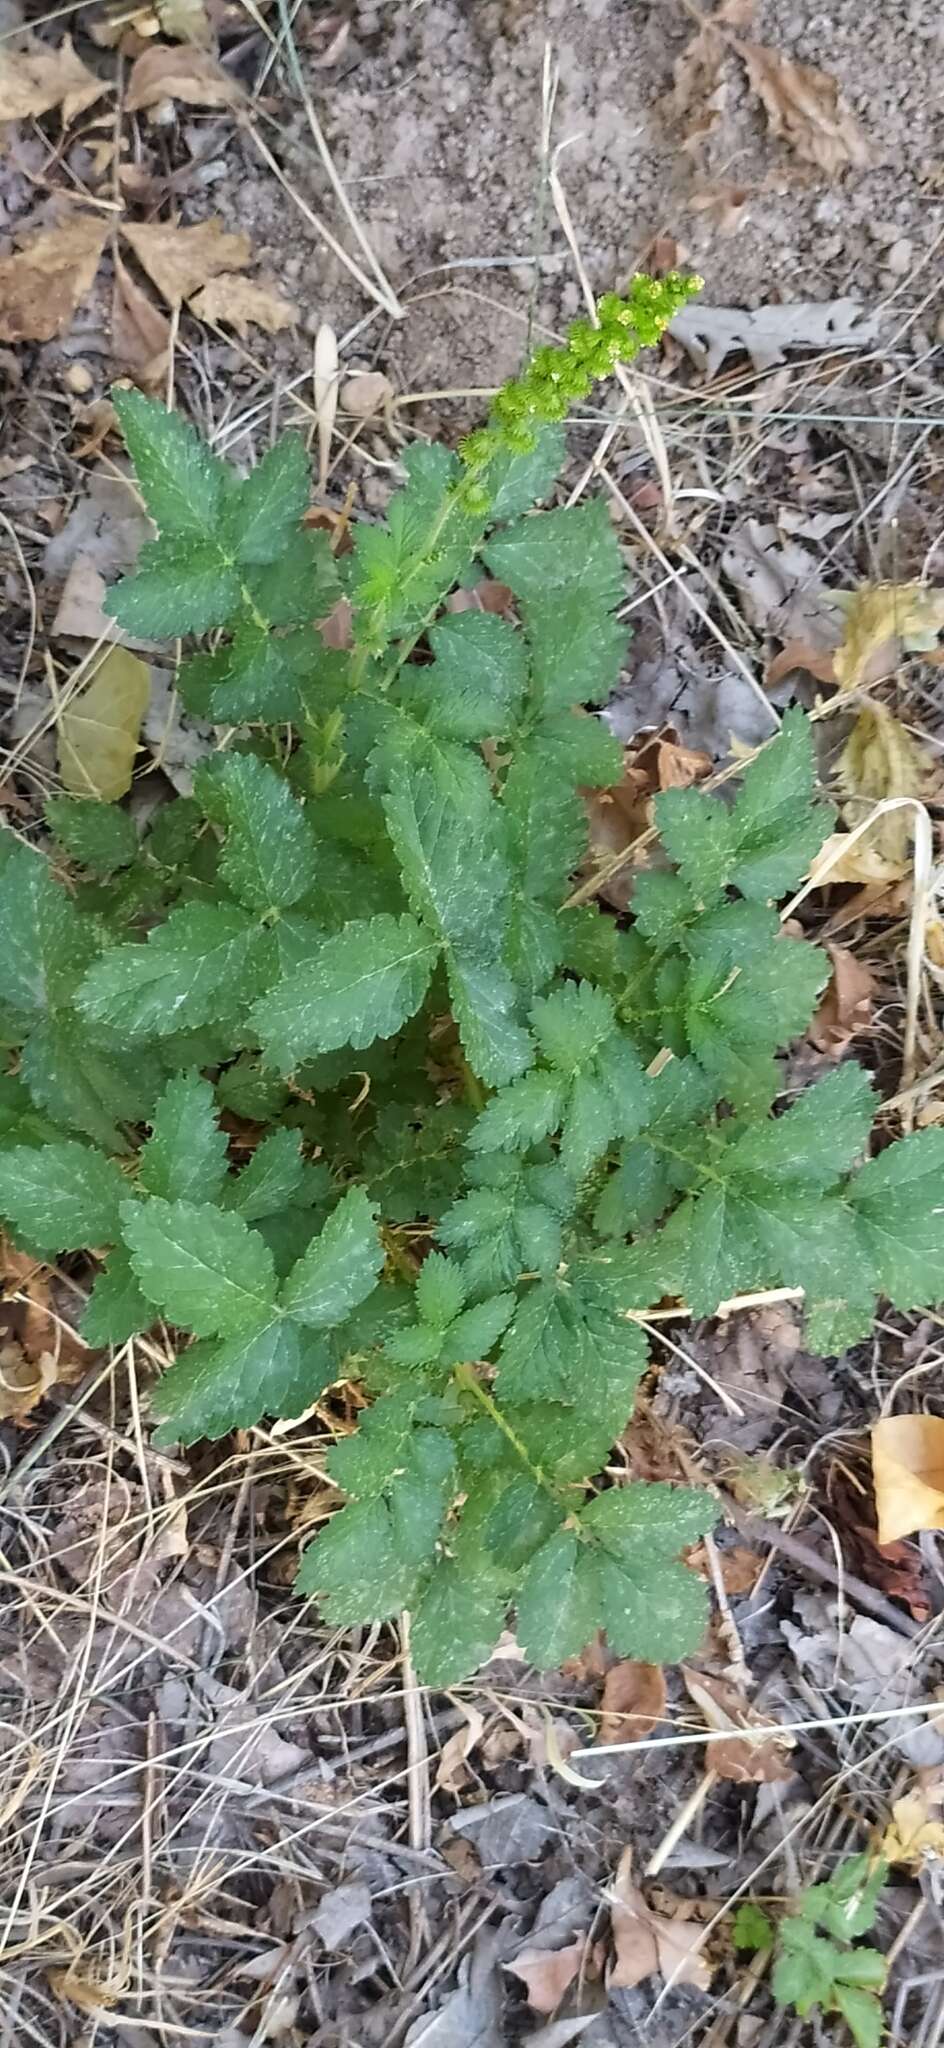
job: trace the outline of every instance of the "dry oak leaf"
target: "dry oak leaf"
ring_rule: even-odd
[[[0,260],[0,342],[49,341],[66,330],[76,309],[91,288],[111,225],[107,218],[78,213],[58,226],[40,231],[13,255]]]
[[[915,1533],[944,1528],[944,1418],[921,1413],[885,1417],[873,1426],[871,1437],[872,1467],[878,1525],[878,1540],[882,1547]]]
[[[185,228],[174,224],[125,224],[122,232],[142,267],[168,303],[174,305],[188,299],[218,273],[239,270],[251,261],[251,244],[247,234],[225,232],[218,218],[214,217],[199,225]]]
[[[54,49],[33,37],[23,49],[0,51],[0,122],[39,116],[55,108],[60,107],[64,126],[111,89],[108,83],[95,75],[76,54],[70,37],[66,35],[58,48]]]
[[[702,1951],[704,1930],[695,1919],[681,1917],[691,1909],[691,1901],[678,1899],[679,1916],[654,1911],[632,1879],[632,1849],[625,1849],[609,1895],[615,1962],[607,1980],[609,1989],[632,1989],[652,1975],[659,1975],[667,1985],[689,1984],[705,1992],[710,1984],[711,1968]]]
[[[944,625],[944,591],[917,583],[865,585],[842,600],[845,616],[842,641],[834,656],[834,678],[842,692],[882,679],[893,670],[900,646],[925,653],[935,648],[937,638]]]
[[[919,1788],[892,1803],[892,1817],[884,1831],[875,1837],[874,1850],[889,1864],[907,1867],[918,1876],[928,1861],[944,1859],[944,1822],[930,1816],[926,1798]]]
[[[826,945],[832,967],[831,976],[807,1032],[807,1037],[816,1049],[836,1059],[842,1058],[853,1038],[872,1027],[872,999],[876,988],[873,972],[846,947],[832,943]]]
[[[170,322],[133,277],[116,251],[114,259],[114,279],[111,320],[111,340],[113,361],[120,372],[132,376],[145,391],[155,392],[163,389],[167,376],[170,342]]]
[[[623,1660],[614,1664],[606,1674],[601,1704],[601,1716],[596,1739],[600,1746],[639,1740],[648,1736],[665,1717],[667,1696],[664,1672],[659,1666],[635,1660]]]
[[[174,46],[152,45],[138,56],[132,68],[125,103],[127,112],[143,111],[168,99],[199,106],[223,107],[239,103],[243,97],[242,88],[222,68],[210,51],[196,49],[191,45],[179,44]]]
[[[735,46],[747,70],[750,85],[763,102],[772,134],[785,140],[801,158],[833,176],[851,164],[862,168],[870,162],[870,153],[863,132],[843,102],[836,79],[816,67],[793,62],[776,51],[756,42],[736,40]]]
[[[203,48],[211,48],[213,41],[213,32],[203,0],[156,0],[156,13],[162,33],[171,40]]]
[[[769,1726],[769,1717],[759,1715],[736,1685],[723,1678],[683,1666],[681,1672],[686,1688],[708,1724],[722,1739],[712,1741],[707,1750],[707,1766],[719,1777],[741,1784],[783,1782],[791,1778],[795,1772],[783,1753],[793,1744],[790,1736],[755,1735],[752,1729]]]
[[[275,292],[244,277],[227,273],[214,276],[190,301],[190,309],[198,317],[212,324],[229,325],[245,340],[250,323],[273,335],[295,324],[300,317],[298,306]]]

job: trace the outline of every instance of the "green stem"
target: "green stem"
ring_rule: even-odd
[[[474,1365],[470,1363],[463,1363],[454,1368],[454,1380],[458,1387],[472,1394],[494,1425],[509,1443],[533,1480],[560,1506],[564,1505],[560,1491],[547,1477],[540,1466],[534,1464],[524,1444],[477,1376]]]

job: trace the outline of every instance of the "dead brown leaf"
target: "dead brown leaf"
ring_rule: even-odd
[[[247,338],[249,325],[254,325],[268,333],[277,333],[295,324],[300,317],[298,307],[278,293],[256,282],[237,275],[223,274],[214,277],[190,302],[191,310],[196,316],[210,323],[233,327],[243,340]]]
[[[664,1718],[666,1710],[666,1682],[662,1667],[635,1660],[623,1660],[614,1664],[606,1674],[601,1704],[602,1710],[596,1739],[600,1746],[646,1738]]]
[[[53,1313],[50,1290],[50,1269],[0,1236],[0,1265],[6,1297],[2,1313],[10,1339],[0,1344],[0,1418],[22,1422],[57,1383],[73,1384],[87,1369],[91,1352]]]
[[[87,431],[87,437],[74,450],[75,459],[80,460],[99,455],[110,434],[119,432],[116,412],[110,399],[95,399],[87,405],[79,407],[76,414],[76,426]]]
[[[624,772],[621,782],[609,789],[584,792],[583,798],[589,825],[590,851],[594,862],[612,854],[625,852],[652,826],[654,795],[667,788],[686,788],[711,773],[713,762],[708,753],[682,745],[674,728],[669,726],[656,733],[642,730],[624,750]],[[625,908],[632,888],[632,877],[622,871],[599,891],[614,907]]]
[[[131,71],[125,105],[127,112],[144,111],[167,100],[207,107],[226,107],[239,103],[243,97],[242,89],[232,77],[224,71],[210,51],[197,49],[191,45],[179,44],[174,46],[154,45],[145,50],[136,58]]]
[[[162,389],[166,382],[170,343],[170,322],[132,276],[116,251],[114,262],[114,280],[111,327],[112,354],[117,370],[134,378],[144,391],[153,392]]]
[[[682,133],[681,148],[693,155],[715,127],[723,108],[727,89],[723,74],[723,60],[732,40],[729,30],[748,26],[753,10],[753,0],[722,0],[713,15],[704,17],[697,32],[673,65],[673,87],[668,102],[670,113],[682,121],[693,115]]]
[[[821,682],[828,685],[835,684],[834,654],[802,639],[790,639],[768,665],[765,675],[765,684],[768,689],[773,689],[795,670],[803,670]]]
[[[874,1425],[871,1435],[872,1467],[880,1544],[884,1546],[916,1533],[944,1528],[944,1419],[920,1412],[886,1417]]]
[[[832,178],[851,164],[863,168],[870,162],[870,152],[863,132],[842,99],[836,78],[813,66],[793,62],[774,49],[752,41],[735,40],[735,46],[745,66],[751,86],[764,105],[772,135],[786,141],[804,161],[812,163]]]
[[[709,1989],[711,1967],[702,1952],[704,1930],[695,1919],[683,1917],[691,1912],[693,1902],[663,1894],[663,1900],[679,1910],[675,1912],[657,1912],[650,1907],[642,1891],[632,1882],[632,1849],[625,1849],[610,1893],[611,1923],[616,1960],[608,1977],[608,1988],[632,1989],[652,1975],[660,1975],[665,1983],[692,1985],[703,1991]]]
[[[597,1977],[601,1970],[603,1954],[602,1944],[590,1944],[588,1935],[582,1934],[569,1944],[558,1950],[524,1950],[506,1967],[527,1986],[528,2007],[543,2015],[554,2014],[570,1987],[580,1977]]]
[[[871,835],[864,834],[854,841],[850,833],[831,834],[810,868],[810,879],[817,887],[840,883],[864,884],[871,891],[878,891],[880,898],[888,893],[893,907],[888,910],[889,915],[899,914],[900,904],[897,891],[887,887],[900,882],[911,864],[888,858],[878,845],[870,843]],[[878,914],[874,908],[869,908],[869,915]]]
[[[78,213],[56,227],[40,231],[12,255],[0,261],[0,342],[49,341],[66,330],[77,308],[91,288],[109,231],[108,219]]]
[[[717,1732],[730,1731],[730,1738],[712,1742],[708,1751],[708,1766],[720,1777],[742,1784],[784,1782],[794,1775],[793,1766],[786,1760],[785,1751],[792,1740],[788,1737],[755,1736],[749,1732],[753,1727],[769,1725],[770,1716],[760,1716],[739,1689],[731,1681],[682,1665],[681,1672],[687,1690],[711,1729]]]
[[[828,944],[826,948],[832,964],[831,976],[807,1033],[810,1042],[820,1051],[836,1059],[842,1058],[853,1038],[872,1027],[872,998],[876,987],[873,972],[847,948],[836,944]]]
[[[125,224],[122,231],[143,269],[169,304],[178,305],[219,274],[244,267],[251,259],[251,246],[248,234],[224,232],[219,218],[214,217],[196,226],[187,228],[171,223]]]
[[[82,1973],[77,1964],[73,1963],[64,1968],[50,1969],[47,1974],[50,1987],[61,2001],[77,2007],[81,2011],[92,2014],[111,2007],[117,2003],[124,1988],[121,1982],[110,1983]]]
[[[6,50],[0,58],[0,122],[39,116],[60,107],[64,127],[111,88],[107,82],[97,77],[76,54],[70,37],[66,36],[55,50],[32,36],[26,46],[14,51]]]
[[[473,587],[460,587],[447,598],[445,608],[448,613],[460,613],[471,610],[479,610],[509,619],[514,616],[515,601],[511,588],[496,580],[483,578]]]

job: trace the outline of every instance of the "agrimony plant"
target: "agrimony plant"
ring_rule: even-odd
[[[656,808],[666,863],[639,876],[629,925],[564,904],[587,837],[579,789],[617,781],[622,752],[598,717],[624,657],[624,565],[603,503],[535,513],[563,458],[559,419],[596,377],[655,337],[694,286],[640,278],[557,350],[542,350],[459,452],[415,444],[384,524],[361,524],[345,560],[303,522],[310,488],[303,445],[290,435],[241,478],[178,417],[132,392],[115,404],[158,537],[108,600],[115,619],[138,636],[200,635],[178,678],[185,705],[221,728],[219,750],[141,834],[111,806],[60,797],[48,805],[54,857],[0,839],[0,988],[9,1064],[0,1081],[0,1211],[21,1242],[43,1254],[93,1250],[100,1266],[81,1327],[90,1344],[120,1343],[162,1318],[178,1333],[178,1360],[153,1392],[166,1440],[193,1439],[301,1412],[337,1381],[358,1381],[371,1401],[328,1465],[347,1501],[303,1555],[299,1583],[338,1624],[412,1612],[416,1667],[430,1683],[452,1684],[490,1654],[513,1603],[520,1643],[537,1664],[557,1665],[603,1624],[616,1651],[659,1661],[691,1650],[704,1627],[705,1591],[679,1556],[715,1519],[707,1492],[654,1484],[608,1485],[600,1475],[647,1363],[640,1314],[666,1296],[703,1315],[740,1290],[785,1285],[805,1290],[810,1344],[835,1353],[869,1332],[878,1293],[905,1308],[934,1299],[944,1244],[944,1132],[929,1129],[866,1159],[876,1103],[868,1077],[851,1064],[784,1104],[776,1051],[804,1029],[829,973],[823,953],[782,934],[774,904],[802,876],[829,825],[815,794],[811,735],[799,713],[746,772],[733,804],[695,792],[664,794]],[[514,592],[516,619],[444,608],[450,591],[486,569]],[[316,627],[343,594],[353,610],[352,650],[328,649]]]

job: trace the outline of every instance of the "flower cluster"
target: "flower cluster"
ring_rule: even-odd
[[[505,385],[495,398],[489,425],[472,433],[461,443],[460,452],[468,472],[479,473],[495,455],[505,450],[524,454],[534,446],[538,424],[564,420],[573,401],[586,398],[595,382],[611,374],[618,364],[633,359],[642,348],[656,342],[677,312],[702,288],[701,278],[674,272],[659,280],[641,273],[633,278],[625,298],[607,292],[596,305],[597,323],[582,319],[571,324],[563,347],[539,347],[520,378]]]

